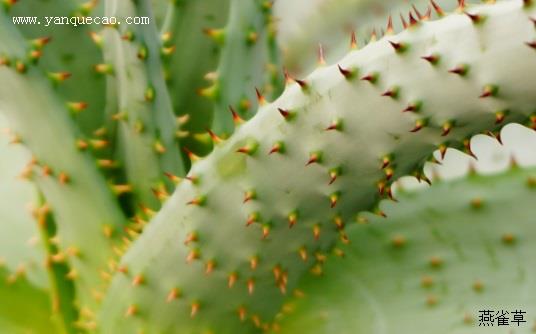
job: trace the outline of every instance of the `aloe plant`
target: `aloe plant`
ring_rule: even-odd
[[[507,175],[465,179],[451,185],[441,185],[387,207],[382,201],[397,201],[394,181],[409,174],[430,182],[423,169],[426,162],[441,160],[450,147],[474,156],[470,138],[483,132],[501,141],[500,128],[514,121],[536,129],[534,84],[536,72],[536,6],[529,0],[470,5],[460,0],[449,14],[435,1],[425,14],[414,12],[398,26],[385,16],[385,33],[371,38],[366,46],[349,37],[348,54],[333,63],[321,55],[318,68],[305,77],[287,70],[276,40],[277,19],[271,1],[196,2],[187,0],[170,2],[102,0],[85,3],[69,0],[56,7],[45,1],[24,5],[6,0],[0,21],[0,113],[6,117],[7,135],[14,148],[0,152],[7,162],[3,177],[13,178],[14,171],[22,167],[19,181],[8,185],[18,197],[2,191],[2,202],[15,211],[3,223],[19,244],[0,248],[7,255],[0,292],[17,307],[0,309],[0,324],[5,331],[77,333],[244,333],[266,331],[368,332],[393,330],[390,324],[400,318],[417,318],[429,314],[420,288],[411,285],[412,274],[404,270],[397,282],[410,287],[380,298],[390,319],[375,322],[365,315],[353,324],[349,310],[367,305],[345,298],[352,294],[337,288],[325,289],[339,278],[370,285],[367,291],[389,292],[392,281],[371,279],[371,274],[395,276],[402,264],[418,265],[415,254],[433,249],[433,238],[423,233],[427,222],[408,221],[408,214],[429,205],[438,221],[454,221],[446,227],[438,226],[434,236],[456,246],[484,233],[466,221],[474,219],[500,234],[511,252],[504,256],[530,274],[533,228],[527,221],[531,211],[527,187],[517,189],[515,183],[535,183],[529,172],[511,171]],[[112,16],[125,23],[128,17],[147,17],[149,23],[54,27],[51,31],[14,24],[12,18],[43,8],[45,15]],[[428,289],[428,306],[438,303],[433,318],[449,327],[462,290],[438,291]],[[476,254],[463,263],[452,260],[451,278],[468,277],[470,266],[501,278],[507,271],[477,262],[498,246],[467,248]],[[491,202],[508,196],[508,212],[520,212],[519,225],[506,231],[497,207],[489,210],[483,194],[471,199],[472,207],[462,210],[470,193],[488,194]],[[536,302],[517,293],[530,288],[529,280],[508,290],[520,298],[503,307],[521,307],[530,314]],[[486,300],[464,295],[465,306],[487,301],[498,307],[502,294],[485,291]],[[19,252],[20,241],[32,234],[36,252]],[[385,218],[402,222],[374,228],[357,224],[371,219],[374,226]],[[369,252],[382,265],[372,270],[361,254]],[[363,290],[361,283],[347,284],[354,296]],[[40,260],[45,264],[29,270],[19,265]],[[79,51],[69,47],[67,37],[81,41]],[[69,49],[76,61],[57,61]],[[403,322],[403,331],[416,331],[415,322]],[[393,249],[385,250],[385,236],[393,236]],[[25,323],[30,309],[40,321]],[[228,21],[224,29],[204,25]],[[23,208],[21,198],[32,203],[30,212]],[[205,79],[213,82],[209,86],[195,87]],[[311,282],[308,274],[326,274]],[[413,248],[411,234],[422,243]],[[331,259],[345,253],[350,260]],[[321,300],[335,300],[327,309]],[[189,41],[200,48],[188,50]]]

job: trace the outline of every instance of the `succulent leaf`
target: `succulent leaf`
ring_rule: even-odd
[[[205,159],[196,162],[189,174],[197,183],[181,183],[151,224],[125,255],[121,263],[146,278],[144,286],[129,286],[130,276],[119,274],[114,278],[101,315],[104,332],[129,331],[136,329],[203,332],[217,329],[223,332],[245,331],[252,326],[264,328],[280,309],[286,291],[292,291],[302,274],[315,266],[319,256],[331,250],[336,240],[347,238],[337,221],[350,222],[362,210],[376,211],[379,199],[388,197],[391,183],[398,177],[414,173],[423,180],[422,165],[440,145],[454,146],[472,154],[469,138],[478,133],[501,128],[496,122],[497,110],[510,110],[508,121],[529,120],[534,110],[534,94],[532,82],[536,69],[535,53],[525,42],[533,39],[532,7],[525,7],[521,0],[473,7],[473,13],[486,16],[485,24],[476,25],[466,15],[455,12],[435,22],[423,22],[395,36],[385,37],[358,51],[353,51],[339,62],[342,68],[352,68],[359,72],[359,77],[352,80],[342,74],[336,65],[320,68],[300,82],[288,85],[282,96],[273,103],[264,105],[250,121],[242,124],[231,138],[219,146]],[[447,70],[461,62],[470,63],[471,70],[467,79],[454,75]],[[172,304],[165,302],[170,290],[180,288],[184,298]],[[251,141],[258,143],[256,153],[250,156],[236,151]],[[442,61],[434,67],[420,57],[439,53]],[[344,122],[343,131],[325,131],[335,118]],[[284,154],[269,154],[274,142],[285,142]],[[278,109],[295,111],[296,117],[291,123],[284,119]],[[244,192],[254,189],[258,199],[243,204]],[[404,53],[397,52],[389,42],[394,40],[408,45]],[[396,99],[381,95],[393,86],[399,87]],[[289,273],[274,280],[273,269],[276,265]],[[416,100],[420,106],[418,112],[401,112]],[[342,172],[335,182],[328,176],[333,168],[341,168]],[[182,243],[192,232],[200,235],[197,242]],[[219,264],[206,276],[205,269],[207,260]],[[386,156],[393,156],[388,173],[382,169]],[[456,124],[445,136],[444,125],[447,120]],[[289,230],[289,214],[297,214],[297,220]],[[133,307],[137,311],[127,318],[120,316]],[[481,95],[491,86],[500,88],[486,96]],[[240,315],[245,308],[248,320],[242,323]],[[258,265],[251,266],[251,257],[259,257]],[[160,241],[156,247],[147,247],[154,240]]]

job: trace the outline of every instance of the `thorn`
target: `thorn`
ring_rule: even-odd
[[[435,65],[439,62],[440,57],[436,54],[434,54],[430,55],[421,57],[423,59],[429,62],[430,64]]]
[[[466,6],[465,1],[466,0],[458,0],[458,5],[457,9],[459,12],[463,12]]]
[[[445,13],[441,7],[433,0],[430,0],[431,4],[434,9],[436,13],[439,17],[443,17],[445,14]]]
[[[395,199],[392,192],[392,188],[390,186],[389,188],[388,186],[387,191],[388,198],[394,202],[398,202],[399,201]]]
[[[212,100],[216,99],[219,93],[219,88],[218,83],[215,83],[207,87],[198,89],[197,92],[198,95]]]
[[[471,148],[471,143],[470,139],[466,139],[463,141],[464,149],[465,147],[465,152],[476,160],[479,160],[473,152]]]
[[[400,14],[401,24],[402,22],[403,29],[407,29],[408,28],[408,24],[407,23],[402,15],[403,14]]]
[[[197,185],[199,182],[199,177],[193,174],[191,174],[186,176],[185,175],[184,179],[189,180],[192,184]]]
[[[17,60],[15,63],[15,68],[17,72],[22,74],[26,72],[27,68],[26,64],[24,62],[20,61]]]
[[[402,112],[416,112],[420,111],[421,107],[422,107],[422,103],[419,101],[415,102],[413,102],[409,104],[408,105]]]
[[[252,200],[256,199],[256,194],[254,190],[250,190],[245,192],[243,203],[246,203]]]
[[[196,198],[195,198],[185,204],[189,205],[204,206],[206,203],[206,197],[204,196],[200,196]]]
[[[156,140],[154,143],[154,149],[156,153],[160,154],[164,154],[166,152],[166,148],[165,147],[161,142],[160,140]]]
[[[229,273],[228,280],[228,288],[232,288],[236,282],[238,277],[237,278],[237,274],[234,272],[230,274]]]
[[[334,208],[337,204],[339,199],[340,199],[340,194],[339,192],[335,192],[329,196],[330,204],[330,208]]]
[[[392,46],[396,53],[400,53],[404,52],[407,48],[407,46],[405,43],[389,41],[389,44]]]
[[[381,182],[378,182],[377,186],[378,192],[380,196],[383,196],[385,189],[386,184],[385,183],[384,181],[379,181]]]
[[[336,180],[339,175],[340,177],[341,172],[341,168],[340,168],[336,167],[338,168],[333,168],[329,170],[329,175],[330,179],[328,185],[329,185],[333,184]]]
[[[427,9],[422,19],[422,21],[429,21],[431,19],[432,15],[432,8],[429,6],[427,6]]]
[[[390,15],[389,14],[388,21],[386,31],[386,35],[392,35],[394,33],[393,24],[392,16]]]
[[[256,270],[256,269],[258,265],[259,260],[258,256],[252,256],[250,259],[250,266],[251,270]]]
[[[190,232],[187,236],[184,242],[184,246],[185,244],[186,246],[192,242],[197,242],[198,240],[198,236],[196,232]]]
[[[191,162],[193,163],[201,159],[200,157],[196,155],[186,147],[184,145],[183,149],[186,153]]]
[[[443,124],[442,128],[442,132],[441,136],[447,136],[450,132],[453,127],[453,123],[451,122],[447,122]]]
[[[272,272],[274,276],[275,281],[278,282],[280,279],[282,274],[282,270],[280,265],[278,264],[273,267]]]
[[[447,145],[443,144],[440,144],[438,148],[441,156],[441,159],[444,160],[446,153],[448,148]]]
[[[147,87],[144,93],[144,97],[145,101],[150,102],[154,101],[155,95],[155,91],[153,87],[149,86],[150,87]]]
[[[358,47],[356,35],[355,31],[352,31],[351,36],[350,48],[351,50],[355,50],[359,48]]]
[[[266,224],[262,226],[262,238],[263,240],[267,238],[269,236],[270,230],[270,226],[267,224]]]
[[[305,247],[301,247],[298,251],[299,255],[302,260],[302,261],[306,262],[308,257],[306,248]]]
[[[270,155],[274,153],[284,153],[285,149],[284,143],[280,141],[278,141],[272,146],[268,154]]]
[[[225,30],[223,29],[205,28],[204,27],[203,32],[208,36],[214,41],[219,44],[223,44],[223,43],[225,39]]]
[[[240,306],[237,311],[238,313],[239,318],[241,322],[245,321],[247,313],[247,312],[244,306]]]
[[[164,175],[172,182],[176,185],[181,182],[182,179],[179,177],[173,174],[168,172],[164,172]]]
[[[113,192],[116,196],[120,196],[127,193],[131,193],[133,191],[133,187],[131,185],[127,184],[114,184],[116,185],[111,185],[111,188]]]
[[[313,227],[313,236],[315,241],[319,240],[320,236],[320,226],[317,224],[316,223]]]
[[[151,189],[154,195],[158,200],[162,202],[166,200],[169,196],[169,195],[165,188],[161,187],[157,188],[153,188]]]
[[[417,120],[414,128],[409,131],[414,133],[417,132],[422,129],[425,125],[425,121],[423,120]]]
[[[200,307],[200,304],[197,302],[193,302],[191,305],[191,310],[190,314],[191,318],[194,318],[199,311]]]
[[[101,63],[103,64],[98,64],[94,65],[94,69],[97,73],[102,74],[108,74],[110,75],[114,73],[113,67],[111,64],[107,64]]]
[[[238,149],[237,150],[236,152],[245,154],[251,156],[255,153],[258,147],[258,144],[255,142],[251,142]]]
[[[526,45],[534,49],[536,49],[536,41],[531,41],[533,42],[526,42]]]
[[[130,317],[136,315],[138,312],[138,307],[135,305],[133,304],[129,306],[128,307],[125,313],[125,317]]]
[[[294,117],[294,113],[288,110],[280,108],[278,108],[279,113],[283,116],[286,121],[290,120]]]
[[[309,86],[307,82],[303,80],[295,79],[293,79],[300,87],[304,92],[308,92],[309,88]]]
[[[418,22],[415,18],[411,12],[409,12],[409,23],[410,27],[412,27],[418,24]]]
[[[318,61],[317,59],[318,66],[324,66],[326,64],[324,56],[324,50],[322,44],[319,43],[318,46]]]
[[[384,171],[386,176],[386,180],[388,181],[392,178],[394,174],[394,170],[391,168],[386,168]]]
[[[495,113],[495,124],[500,124],[504,121],[506,114],[505,116],[505,112],[500,111]]]
[[[236,112],[232,106],[229,106],[229,109],[232,115],[233,121],[236,127],[237,126],[241,124],[245,122],[244,121]]]
[[[347,79],[349,80],[353,78],[355,75],[354,71],[353,71],[346,69],[342,68],[339,64],[338,66],[339,72]]]
[[[306,164],[306,166],[308,166],[314,163],[320,163],[322,159],[322,154],[319,152],[313,152],[311,153],[310,154],[309,159]]]
[[[37,38],[32,40],[31,43],[32,46],[38,49],[40,49],[46,45],[50,42],[52,38],[50,37],[40,37],[42,38]]]
[[[168,294],[166,300],[168,303],[173,301],[174,300],[178,299],[181,295],[181,293],[179,289],[177,288],[172,288]]]
[[[398,87],[393,87],[383,93],[382,94],[381,96],[385,97],[389,97],[395,99],[398,97],[399,89]]]
[[[366,75],[361,78],[361,80],[366,81],[367,81],[373,84],[377,82],[378,76],[378,74],[376,73],[372,73],[367,75]]]
[[[296,211],[289,213],[288,218],[289,228],[292,228],[297,222],[298,215]]]
[[[214,260],[210,260],[206,262],[205,267],[205,275],[209,275],[214,269],[216,265],[215,261]]]
[[[337,120],[334,120],[325,130],[325,131],[329,131],[333,130],[340,131],[342,130],[342,120],[341,122],[338,118]]]
[[[87,109],[88,105],[86,102],[68,102],[67,105],[69,110],[75,114],[77,114],[81,112],[86,109]]]
[[[474,24],[478,24],[482,22],[484,18],[483,16],[477,14],[473,14],[466,12],[464,12],[471,20]]]
[[[189,264],[193,262],[194,260],[199,259],[199,257],[200,255],[198,250],[192,249],[188,254],[186,258],[186,262]]]
[[[419,21],[423,19],[423,17],[419,11],[413,3],[412,6],[412,7],[415,13],[416,14]]]
[[[341,217],[339,216],[335,216],[333,220],[333,221],[336,226],[338,230],[340,230],[344,229],[344,223]]]
[[[71,77],[73,75],[69,72],[50,72],[52,73],[48,73],[48,77],[55,83],[60,83]]]
[[[377,34],[375,29],[373,29],[371,33],[371,36],[369,41],[367,42],[370,43],[377,41]]]
[[[497,140],[500,145],[504,145],[503,144],[501,136],[500,131],[492,132],[494,131],[488,131],[487,134],[491,137]]]
[[[254,291],[254,286],[255,282],[253,278],[249,278],[251,279],[248,279],[247,283],[247,287],[249,295],[252,295]]]
[[[145,283],[144,277],[141,275],[137,275],[133,278],[132,282],[132,286],[135,287],[141,285]]]
[[[447,72],[455,74],[462,76],[464,76],[468,73],[469,69],[469,66],[465,64],[461,64],[452,69],[451,69]]]
[[[261,93],[258,88],[255,87],[255,90],[257,99],[259,106],[262,106],[266,104],[267,103],[265,98]]]
[[[483,90],[482,94],[478,97],[481,98],[494,97],[497,95],[498,91],[498,87],[494,85],[486,85]]]
[[[292,80],[289,73],[288,72],[287,68],[285,67],[283,67],[283,71],[284,77],[285,86],[287,86],[291,84],[292,82]]]
[[[247,219],[246,223],[246,227],[247,227],[254,223],[259,221],[259,213],[257,212],[254,212],[250,213]]]
[[[64,172],[60,172],[58,176],[58,179],[61,185],[64,185],[70,182],[70,177]]]
[[[388,155],[387,155],[382,158],[382,162],[381,169],[385,169],[388,165],[389,166],[392,160],[392,158]]]

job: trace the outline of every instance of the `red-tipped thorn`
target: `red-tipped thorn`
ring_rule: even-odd
[[[214,144],[218,144],[222,142],[223,140],[215,134],[212,130],[208,129],[205,131],[207,131],[213,143]]]
[[[422,20],[423,18],[423,17],[419,11],[413,3],[412,7],[414,11],[417,16],[418,20]]]
[[[337,204],[340,197],[340,195],[337,191],[329,196],[330,204],[330,208],[334,208]]]
[[[237,113],[232,106],[229,106],[229,109],[232,115],[233,121],[235,125],[235,126],[243,123],[244,121]]]
[[[431,64],[434,65],[438,63],[439,61],[439,56],[434,54],[430,55],[421,57],[423,59],[427,61]]]
[[[319,66],[324,66],[326,63],[324,55],[324,50],[322,44],[319,43],[318,46],[318,56],[317,62]]]
[[[321,158],[321,155],[319,153],[313,152],[315,153],[311,153],[308,162],[307,160],[306,166],[308,166],[314,163],[316,163],[320,162]]]
[[[465,152],[476,160],[479,160],[473,152],[471,148],[471,144],[470,139],[465,139],[463,142],[465,150]]]
[[[296,224],[297,220],[297,213],[295,212],[293,212],[289,214],[288,217],[289,228],[291,228]]]
[[[352,50],[356,50],[358,47],[357,40],[356,36],[355,31],[352,31],[351,36],[350,49]]]
[[[445,15],[445,13],[441,7],[433,0],[430,0],[431,4],[435,11],[438,16],[441,17]]]
[[[287,120],[291,117],[291,112],[288,110],[280,108],[278,108],[279,113]]]
[[[369,74],[364,76],[360,79],[363,81],[367,81],[371,83],[375,83],[377,80],[377,75],[375,74]]]
[[[409,14],[409,22],[410,26],[413,26],[417,25],[418,21],[415,18],[411,12]]]
[[[465,12],[465,16],[466,14],[471,20],[474,24],[478,24],[478,23],[482,22],[483,18],[481,15],[468,13],[469,12]]]
[[[388,20],[387,26],[386,29],[386,35],[392,35],[394,32],[393,24],[393,20],[391,15],[389,15]]]
[[[266,100],[259,90],[259,89],[255,87],[256,95],[259,106],[262,106],[266,104]]]
[[[446,122],[442,127],[442,132],[441,136],[447,136],[450,132],[453,127],[453,124],[450,122]]]
[[[183,147],[183,149],[189,158],[192,163],[196,161],[200,160],[200,157],[195,154],[186,147]]]
[[[402,15],[401,13],[400,16],[400,17],[403,28],[406,29],[408,28],[408,25],[406,21]]]
[[[354,73],[350,70],[342,68],[339,64],[338,66],[339,72],[347,79],[351,79],[353,77]]]
[[[245,192],[243,203],[246,203],[256,198],[256,194],[255,191],[251,190]]]

